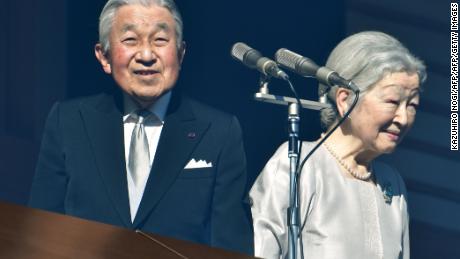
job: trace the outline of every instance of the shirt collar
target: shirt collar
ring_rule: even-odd
[[[150,106],[149,105],[148,110],[154,114],[163,124],[166,113],[171,97],[171,91],[168,91],[168,92],[164,94],[159,98]],[[123,94],[124,114],[123,118],[123,122],[127,122],[125,121],[130,117],[129,115],[136,110],[140,108],[139,107],[132,98],[128,94],[124,93]]]

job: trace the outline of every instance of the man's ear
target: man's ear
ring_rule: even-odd
[[[349,107],[348,100],[350,96],[350,90],[343,88],[338,88],[335,95],[336,99],[336,103],[338,112],[341,117],[348,111]]]
[[[181,66],[185,55],[186,49],[186,45],[185,41],[182,41],[180,48],[179,47],[178,52],[179,63]]]
[[[109,61],[108,54],[104,53],[102,46],[99,42],[95,46],[94,51],[95,49],[95,55],[97,59],[100,63],[105,73],[110,74],[112,73],[111,69],[111,65]]]

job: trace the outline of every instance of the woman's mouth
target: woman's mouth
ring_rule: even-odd
[[[396,131],[389,130],[385,131],[385,132],[391,141],[397,142],[400,138],[400,132]]]

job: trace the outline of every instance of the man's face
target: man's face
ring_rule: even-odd
[[[121,89],[144,107],[151,105],[163,94],[173,88],[177,80],[185,49],[181,47],[178,51],[174,19],[169,11],[165,8],[157,6],[145,7],[141,5],[127,5],[122,7],[116,12],[109,38],[110,46],[109,52],[104,54],[101,45],[97,44],[95,48],[96,56],[102,65],[105,72],[112,75],[114,79]]]

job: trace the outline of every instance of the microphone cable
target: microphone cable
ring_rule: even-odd
[[[296,179],[297,187],[296,189],[299,202],[299,206],[298,211],[300,214],[301,210],[301,201],[302,197],[300,195],[300,179],[303,167],[307,161],[317,149],[321,146],[324,141],[328,139],[333,132],[341,125],[343,124],[349,115],[354,109],[359,99],[359,92],[360,94],[359,88],[355,88],[357,89],[353,91],[355,95],[353,102],[348,111],[344,115],[337,123],[310,151],[305,157],[300,164],[300,166],[298,162],[300,161],[302,145],[302,140],[299,148],[299,158],[297,161]],[[306,220],[302,223],[301,224],[299,233],[300,253],[302,259],[304,258],[303,244],[302,231],[305,226]],[[301,218],[299,214],[300,221],[302,218]],[[299,135],[299,141],[300,139],[300,133]],[[304,218],[306,219],[306,214]]]

